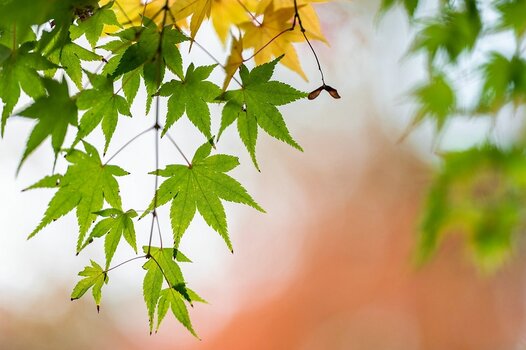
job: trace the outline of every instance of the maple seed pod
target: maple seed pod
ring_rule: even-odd
[[[313,100],[319,96],[321,92],[324,88],[324,86],[320,86],[320,87],[314,90],[308,94],[308,98],[309,100]]]
[[[322,90],[326,90],[334,99],[340,99],[341,97],[335,88],[332,87],[325,84],[314,90],[308,94],[308,100],[312,100],[318,97],[320,94]]]
[[[340,99],[341,97],[338,93],[338,91],[334,88],[330,86],[327,85],[323,88],[335,99]]]

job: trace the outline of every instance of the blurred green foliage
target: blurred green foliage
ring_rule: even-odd
[[[427,2],[415,0],[383,0],[381,10],[385,11],[395,5],[401,5],[407,13],[412,27],[417,32],[410,52],[414,55],[424,55],[427,61],[428,79],[413,90],[412,95],[417,105],[412,126],[431,121],[439,134],[444,132],[452,119],[464,117],[492,118],[496,124],[501,113],[523,113],[526,100],[526,62],[524,53],[526,48],[524,37],[526,32],[526,0],[477,1],[473,0]],[[436,173],[424,207],[418,246],[416,253],[418,263],[428,261],[436,251],[443,238],[450,234],[460,234],[465,237],[467,249],[471,258],[482,271],[491,272],[502,266],[513,255],[525,223],[526,183],[526,146],[522,137],[499,142],[489,135],[482,145],[473,145],[466,149],[441,153],[441,164]],[[466,85],[467,77],[476,79],[478,88],[472,99],[467,99],[465,92],[473,88]]]

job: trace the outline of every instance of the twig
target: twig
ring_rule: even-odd
[[[192,165],[191,163],[184,154],[178,145],[175,141],[170,135],[171,134],[166,133],[166,135],[171,142],[176,148],[180,154],[184,159],[189,167],[193,166]]]
[[[151,127],[143,131],[132,138],[127,142],[120,148],[103,164],[106,165],[115,157],[129,145],[141,136],[154,129],[154,126]]]
[[[151,246],[153,237],[154,225],[157,216],[157,212],[156,210],[158,202],[158,187],[159,177],[158,173],[159,165],[159,132],[160,126],[159,122],[160,116],[160,98],[157,94],[156,98],[155,113],[155,124],[153,128],[155,129],[155,169],[154,204],[152,214],[152,222],[150,230],[147,254],[150,257]],[[161,28],[160,38],[157,50],[156,58],[157,66],[156,86],[157,84],[157,91],[162,83],[161,78],[161,69],[162,47],[164,33],[167,15],[169,11],[169,0],[165,0],[164,5],[160,11],[164,10]]]
[[[132,261],[139,259],[140,259],[148,257],[145,255],[141,255],[127,260],[116,265],[104,271],[106,273],[119,267]]]

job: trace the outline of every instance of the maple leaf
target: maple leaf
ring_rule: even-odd
[[[513,29],[518,37],[522,37],[526,31],[526,24],[524,20],[523,14],[526,13],[526,3],[523,1],[500,1],[502,2],[497,2],[496,7],[500,15],[499,22],[497,27],[502,30]]]
[[[286,57],[280,63],[296,72],[306,80],[306,76],[302,69],[297,55],[292,43],[305,40],[300,39],[289,30],[293,24],[291,20],[294,16],[295,12],[294,8],[286,8],[275,11],[271,3],[266,9],[264,13],[263,21],[259,23],[251,21],[239,25],[244,31],[243,42],[245,48],[253,48],[255,54],[254,59],[257,65],[265,63],[276,57],[281,56],[286,53]]]
[[[203,66],[195,68],[192,62],[188,68],[185,76],[183,80],[172,80],[164,84],[159,91],[159,95],[164,96],[170,96],[168,103],[168,110],[166,118],[166,123],[162,133],[163,136],[173,124],[182,116],[185,111],[188,118],[209,140],[212,137],[211,132],[211,121],[209,108],[207,103],[214,102],[216,97],[221,94],[221,89],[211,82],[204,80],[208,78],[215,66]]]
[[[224,94],[224,98],[227,102],[223,108],[222,119],[218,139],[227,127],[237,120],[237,126],[240,137],[250,154],[254,164],[259,171],[259,167],[255,155],[255,151],[258,133],[258,125],[270,135],[302,151],[301,146],[292,138],[283,118],[276,106],[287,104],[307,96],[306,94],[295,89],[284,83],[270,80],[276,65],[281,56],[271,62],[258,66],[249,72],[243,64],[240,69],[240,75],[243,85],[243,89],[228,91]]]
[[[128,0],[124,1],[120,0],[116,0],[114,6],[110,9],[115,13],[117,20],[121,25],[126,26],[137,26],[141,24],[141,15],[143,14],[147,17],[151,17],[151,13],[144,13],[144,2],[140,0]],[[104,28],[104,32],[111,33],[117,31],[120,27],[112,26],[108,26]],[[104,6],[114,1],[110,0],[103,0],[98,3]],[[148,11],[156,1],[149,1],[149,6],[147,7]]]
[[[437,131],[441,131],[443,128],[450,114],[456,107],[456,100],[454,91],[445,76],[437,73],[431,77],[429,82],[418,87],[414,90],[413,95],[419,104],[419,108],[416,113],[413,119],[412,125],[415,126],[422,122],[426,118],[433,120],[435,123]]]
[[[69,29],[74,18],[75,10],[95,6],[97,2],[96,0],[63,0],[59,1],[35,0],[4,0],[1,2],[0,17],[0,23],[5,24],[8,26],[15,25],[17,28],[17,37],[24,37],[33,31],[32,25],[41,25],[53,19],[53,31],[44,31],[38,41],[41,48],[46,48],[51,51],[62,44],[69,36]]]
[[[161,50],[162,55],[164,62],[168,68],[176,75],[181,78],[183,77],[182,58],[179,50],[177,45],[190,39],[180,31],[174,29],[167,26],[164,28],[164,32],[162,37]]]
[[[131,106],[138,92],[140,85],[141,78],[140,69],[135,70],[124,74],[122,78],[122,88],[124,95],[130,106]]]
[[[239,38],[233,37],[230,53],[227,59],[226,63],[224,67],[225,73],[225,77],[222,89],[226,90],[230,82],[237,71],[244,61],[242,54],[243,50],[243,46],[242,35]]]
[[[154,260],[150,260],[143,266],[147,271],[144,278],[143,283],[143,292],[144,300],[146,304],[148,313],[149,320],[150,334],[153,328],[155,311],[160,295],[162,287],[163,281],[163,271],[157,265]]]
[[[70,38],[74,40],[84,35],[93,49],[95,47],[102,33],[104,26],[107,25],[121,27],[115,13],[111,8],[115,4],[111,0],[110,2],[101,7],[96,9],[92,15],[86,19],[78,21],[77,26],[70,26]]]
[[[21,88],[30,98],[37,99],[46,94],[46,88],[43,80],[37,71],[56,68],[56,66],[40,54],[35,52],[31,52],[34,48],[35,42],[26,42],[17,49],[12,50],[1,44],[3,59],[0,62],[0,97],[4,104],[1,123],[1,134],[3,135],[7,119],[12,112],[19,99]]]
[[[296,10],[293,2],[285,3],[287,2],[267,0],[269,1],[260,1],[255,14],[263,14],[263,20],[256,19],[240,24],[240,28],[244,30],[244,44],[245,48],[254,48],[254,59],[257,65],[267,62],[274,58],[285,54],[285,57],[279,62],[299,74],[303,79],[308,80],[301,67],[299,59],[295,50],[292,44],[298,42],[304,42],[305,38],[297,19],[292,31],[293,25],[295,20]],[[321,30],[318,18],[314,9],[307,1],[298,3],[298,15],[300,16],[305,35],[311,40],[318,40],[326,42]]]
[[[92,52],[73,42],[70,41],[51,52],[47,57],[50,61],[58,66],[60,64],[74,83],[80,90],[82,87],[82,72],[81,61],[100,61],[102,57]],[[48,77],[53,77],[57,69],[51,69],[45,72]]]
[[[173,288],[166,288],[161,291],[158,304],[158,320],[157,329],[167,313],[169,308],[180,323],[181,322],[195,337],[199,338],[192,325],[185,302],[184,298],[178,291]]]
[[[88,143],[83,141],[86,152],[71,149],[65,157],[70,164],[65,174],[60,181],[59,188],[49,203],[46,211],[40,223],[32,232],[28,238],[32,237],[53,221],[65,215],[76,208],[79,230],[79,235],[77,245],[77,252],[81,247],[85,235],[96,217],[95,213],[101,210],[104,200],[113,208],[122,209],[118,183],[114,176],[122,176],[130,174],[118,166],[102,164],[97,150]]]
[[[150,61],[151,61],[158,51],[160,38],[160,34],[155,24],[150,21],[145,21],[146,27],[132,28],[126,30],[121,33],[121,38],[124,43],[128,44],[136,40],[136,42],[129,46],[118,59],[118,64],[116,68],[112,73],[112,77],[117,77],[125,73],[132,71]]]
[[[146,27],[136,27],[126,29],[113,35],[119,36],[121,40],[112,41],[106,44],[102,48],[109,50],[116,54],[104,68],[103,73],[108,74],[115,78],[123,74],[122,85],[125,95],[130,105],[135,97],[140,84],[140,78],[143,78],[147,90],[146,107],[146,113],[149,112],[154,95],[163,79],[166,67],[179,77],[183,77],[182,58],[177,45],[189,39],[183,34],[174,28],[165,27],[161,36],[153,21],[145,20]]]
[[[170,11],[174,17],[177,21],[181,20],[190,16],[192,16],[190,23],[190,30],[192,39],[194,38],[202,23],[205,17],[210,17],[211,10],[212,4],[212,0],[176,0],[170,7]]]
[[[113,80],[107,77],[89,74],[90,80],[94,88],[81,91],[76,100],[79,110],[87,110],[82,117],[79,123],[79,130],[76,138],[76,142],[90,134],[102,121],[102,128],[106,141],[104,149],[105,154],[117,125],[119,114],[131,117],[128,101],[123,97],[114,93]]]
[[[326,2],[326,0],[297,0],[298,15],[301,19],[302,25],[305,30],[305,34],[311,39],[319,40],[328,43],[322,33],[318,17],[312,3],[319,3]],[[294,1],[286,0],[263,0],[258,3],[255,12],[257,14],[264,14],[266,9],[270,7],[274,11],[285,9],[295,9]],[[297,36],[299,41],[304,41],[303,35],[300,31],[294,30],[293,34]],[[295,24],[299,27],[299,22]]]
[[[52,174],[54,175],[50,175],[46,176],[32,185],[22,190],[23,191],[40,188],[53,188],[58,187],[62,178],[62,174]]]
[[[63,144],[66,133],[69,125],[77,125],[77,108],[74,101],[70,98],[66,80],[58,81],[45,78],[44,83],[48,94],[40,97],[30,106],[18,113],[21,116],[37,120],[37,123],[31,132],[23,155],[18,167],[19,170],[26,158],[49,136],[51,136],[51,142],[56,158]],[[60,109],[60,113],[56,112]]]
[[[23,26],[20,22],[10,23],[5,22],[0,20],[0,44],[6,47],[10,51],[19,47],[23,44],[29,42],[34,42],[36,39],[36,34],[31,30],[27,30],[27,28],[23,28]],[[35,45],[34,43],[31,45]]]
[[[175,23],[173,13],[167,12],[166,18],[164,15],[166,0],[153,0],[149,1],[135,0],[127,0],[125,1],[115,1],[115,6],[112,7],[120,24],[126,27],[131,26],[140,26],[143,22],[144,18],[149,18],[158,25],[174,25],[180,28],[187,28],[187,23],[186,19],[177,20]],[[105,26],[104,31],[107,33],[115,32],[120,27],[114,26]],[[168,9],[172,6],[176,0],[168,0]],[[99,4],[107,4],[110,0],[101,0]]]
[[[74,288],[71,295],[71,300],[75,300],[81,297],[92,287],[92,293],[98,310],[99,310],[101,298],[101,292],[103,285],[108,283],[109,279],[106,272],[102,268],[99,264],[92,260],[91,261],[91,266],[87,266],[77,275],[85,277],[79,281]]]
[[[228,0],[212,0],[211,17],[212,24],[222,43],[225,44],[228,36],[229,31],[232,26],[236,26],[250,19],[250,15],[247,13],[248,7],[252,7],[250,3],[254,1]],[[245,7],[245,8],[239,3],[241,2]]]
[[[193,157],[191,167],[182,165],[168,165],[165,169],[156,171],[158,175],[169,178],[160,185],[156,194],[157,198],[157,206],[163,205],[171,200],[170,216],[174,238],[175,248],[179,245],[181,239],[191,222],[197,210],[205,220],[209,226],[219,233],[226,243],[228,247],[232,252],[232,245],[228,233],[225,211],[221,199],[232,202],[248,205],[264,213],[264,211],[237,181],[225,173],[230,171],[239,165],[238,157],[220,154],[210,156],[211,144],[207,142],[198,149]],[[155,202],[153,199],[148,209],[142,217],[154,209]]]
[[[106,269],[108,269],[114,254],[122,236],[134,250],[137,254],[136,237],[135,230],[132,218],[137,216],[136,210],[129,210],[125,212],[118,209],[112,208],[96,212],[94,213],[105,218],[98,222],[94,227],[88,238],[82,246],[79,251],[92,242],[95,238],[99,238],[105,236],[105,241],[104,243],[106,259]]]
[[[143,283],[143,295],[148,311],[150,330],[151,334],[154,322],[155,311],[158,305],[160,305],[159,314],[157,322],[157,330],[165,315],[164,304],[159,304],[163,296],[161,289],[164,279],[169,285],[168,289],[172,290],[191,304],[193,301],[206,302],[194,292],[187,287],[181,271],[177,262],[190,262],[190,260],[179,251],[173,248],[161,248],[144,246],[143,250],[149,260],[142,266],[147,271]],[[174,313],[177,319],[195,335],[190,322],[186,308],[183,303],[184,310]]]

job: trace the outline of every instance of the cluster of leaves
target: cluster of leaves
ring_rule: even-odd
[[[74,288],[70,299],[78,299],[91,289],[98,311],[104,284],[108,283],[110,271],[128,262],[143,259],[145,272],[143,289],[151,330],[157,329],[169,310],[195,336],[186,305],[205,301],[186,285],[179,263],[191,262],[178,248],[195,214],[199,212],[209,226],[221,236],[233,252],[223,201],[245,204],[264,212],[238,181],[226,174],[239,165],[238,157],[222,154],[212,154],[222,132],[236,120],[239,134],[257,169],[256,142],[260,128],[273,137],[301,150],[300,146],[292,137],[278,107],[308,96],[284,83],[271,80],[278,62],[305,77],[291,43],[312,39],[324,41],[315,12],[309,0],[286,3],[275,0],[257,1],[246,0],[159,0],[144,2],[136,0],[99,1],[93,0],[5,0],[0,6],[0,98],[3,103],[1,123],[2,136],[13,116],[29,118],[35,121],[20,162],[19,169],[36,148],[50,138],[54,155],[53,170],[62,153],[68,167],[62,175],[54,172],[26,189],[49,188],[55,192],[41,221],[28,237],[32,237],[54,221],[75,210],[78,223],[77,255],[98,238],[104,238],[105,264],[93,261],[79,274],[82,278]],[[166,135],[185,159],[187,164],[173,164],[159,170],[159,147],[152,147],[157,166],[150,174],[155,176],[156,189],[151,203],[139,218],[138,209],[126,208],[121,197],[118,178],[131,175],[120,166],[109,164],[128,144],[147,132],[156,133],[156,144]],[[231,43],[231,51],[226,63],[200,66],[184,61],[179,48],[184,43],[207,50],[194,39],[205,18],[210,19],[222,43]],[[147,91],[144,103],[145,115],[154,114],[155,119],[151,127],[133,138],[103,162],[121,116],[132,117],[131,109],[142,81]],[[184,115],[199,130],[203,139],[190,162],[168,133]],[[155,223],[160,226],[156,208],[169,203],[173,236],[168,248],[164,247],[159,227],[159,248],[152,245]],[[139,254],[135,222],[149,214],[152,221],[147,243]],[[135,257],[113,266],[112,260],[121,242],[122,237],[133,250]],[[220,129],[213,133],[210,103],[224,104]],[[100,127],[106,142],[101,150],[87,141],[94,130]],[[209,78],[218,65],[224,69],[225,77],[222,88]],[[23,91],[31,99],[29,105],[16,111]],[[159,102],[166,99],[168,108],[166,116],[160,116]],[[320,68],[323,89],[337,95],[336,90],[326,86]],[[257,66],[251,70],[243,64],[253,58]],[[232,79],[238,83],[239,89],[227,90]],[[246,48],[253,51],[250,57],[242,58]],[[99,61],[99,67],[93,70],[88,63]],[[157,187],[159,176],[167,179]],[[65,145],[68,135],[72,135],[72,142]]]
[[[412,54],[424,54],[428,63],[428,80],[414,89],[413,94],[418,106],[413,122],[413,127],[425,121],[434,124],[438,133],[442,133],[452,120],[465,117],[498,119],[499,114],[520,111],[526,101],[526,59],[523,48],[526,30],[526,2],[521,0],[497,0],[486,2],[471,0],[454,1],[442,0],[431,15],[423,1],[413,0],[384,0],[381,7],[385,10],[396,4],[403,5],[417,33],[411,50]],[[468,238],[471,255],[482,270],[491,271],[500,266],[513,254],[514,244],[526,221],[524,214],[524,199],[526,195],[524,166],[525,148],[522,138],[500,144],[489,135],[482,145],[476,145],[464,150],[452,152],[441,152],[443,164],[435,178],[424,211],[418,255],[420,261],[425,261],[435,252],[442,237],[452,231],[463,232]],[[468,78],[480,81],[480,87],[474,98],[466,98],[466,82]],[[494,42],[507,43],[496,50]],[[428,16],[419,16],[425,12]]]

